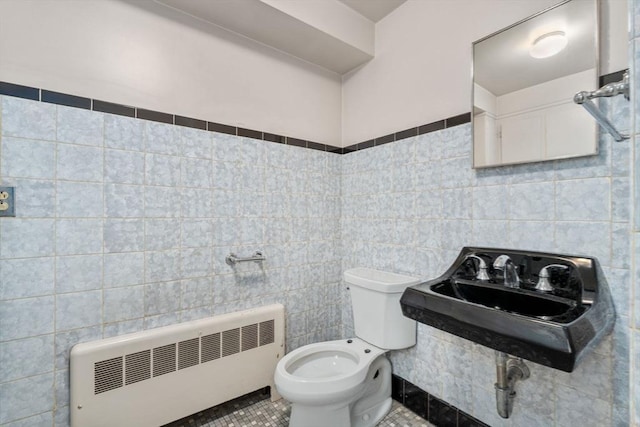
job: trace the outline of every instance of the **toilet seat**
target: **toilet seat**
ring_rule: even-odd
[[[353,396],[362,386],[371,363],[386,351],[357,338],[349,340],[340,340],[316,343],[304,346],[293,351],[285,356],[276,367],[275,382],[278,389],[284,398],[290,400],[311,405],[324,405],[344,400]]]

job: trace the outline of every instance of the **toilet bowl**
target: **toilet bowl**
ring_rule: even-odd
[[[329,341],[308,345],[297,349],[285,356],[277,366],[275,377],[276,386],[282,397],[296,405],[292,412],[290,426],[321,427],[331,426],[341,427],[374,425],[387,413],[391,404],[391,368],[384,351],[359,339]],[[357,408],[353,408],[354,404],[367,400],[370,404],[360,404]]]
[[[301,347],[284,356],[278,363],[274,377],[277,390],[291,405],[290,427],[372,427],[384,417],[391,407],[391,366],[385,354],[388,350],[405,348],[415,345],[416,322],[402,316],[399,300],[405,288],[420,281],[416,278],[364,268],[358,268],[345,271],[345,281],[351,290],[356,338],[316,343]]]

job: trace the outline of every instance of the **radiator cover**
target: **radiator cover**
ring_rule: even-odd
[[[90,342],[78,344],[71,350],[70,383],[71,398],[70,413],[72,427],[159,426],[224,402],[263,387],[270,386],[272,400],[279,399],[273,381],[276,364],[284,354],[284,307],[278,304],[268,306]]]

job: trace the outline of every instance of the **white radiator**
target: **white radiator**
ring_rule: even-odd
[[[273,381],[275,368],[280,357],[284,356],[284,307],[278,304],[91,342],[75,345],[71,352],[70,381],[71,400],[70,411],[72,427],[112,427],[145,426],[156,427],[270,385],[272,401],[279,399]]]

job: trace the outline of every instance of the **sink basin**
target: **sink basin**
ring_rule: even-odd
[[[582,357],[611,330],[614,320],[614,310],[607,283],[595,258],[505,249],[465,247],[453,264],[441,277],[406,289],[401,299],[403,314],[410,318],[494,349],[571,373]],[[501,255],[509,255],[520,277],[519,288],[505,287],[502,271],[492,268],[493,261]],[[565,268],[552,268],[549,279],[553,289],[549,291],[542,291],[536,288],[541,268],[554,264]],[[480,256],[487,264],[488,278],[478,279],[478,263],[470,255]]]
[[[585,310],[570,299],[507,288],[502,285],[461,280],[447,280],[430,287],[433,291],[439,294],[491,308],[530,317],[535,317],[543,319],[552,319],[561,323],[567,323],[575,318]]]

